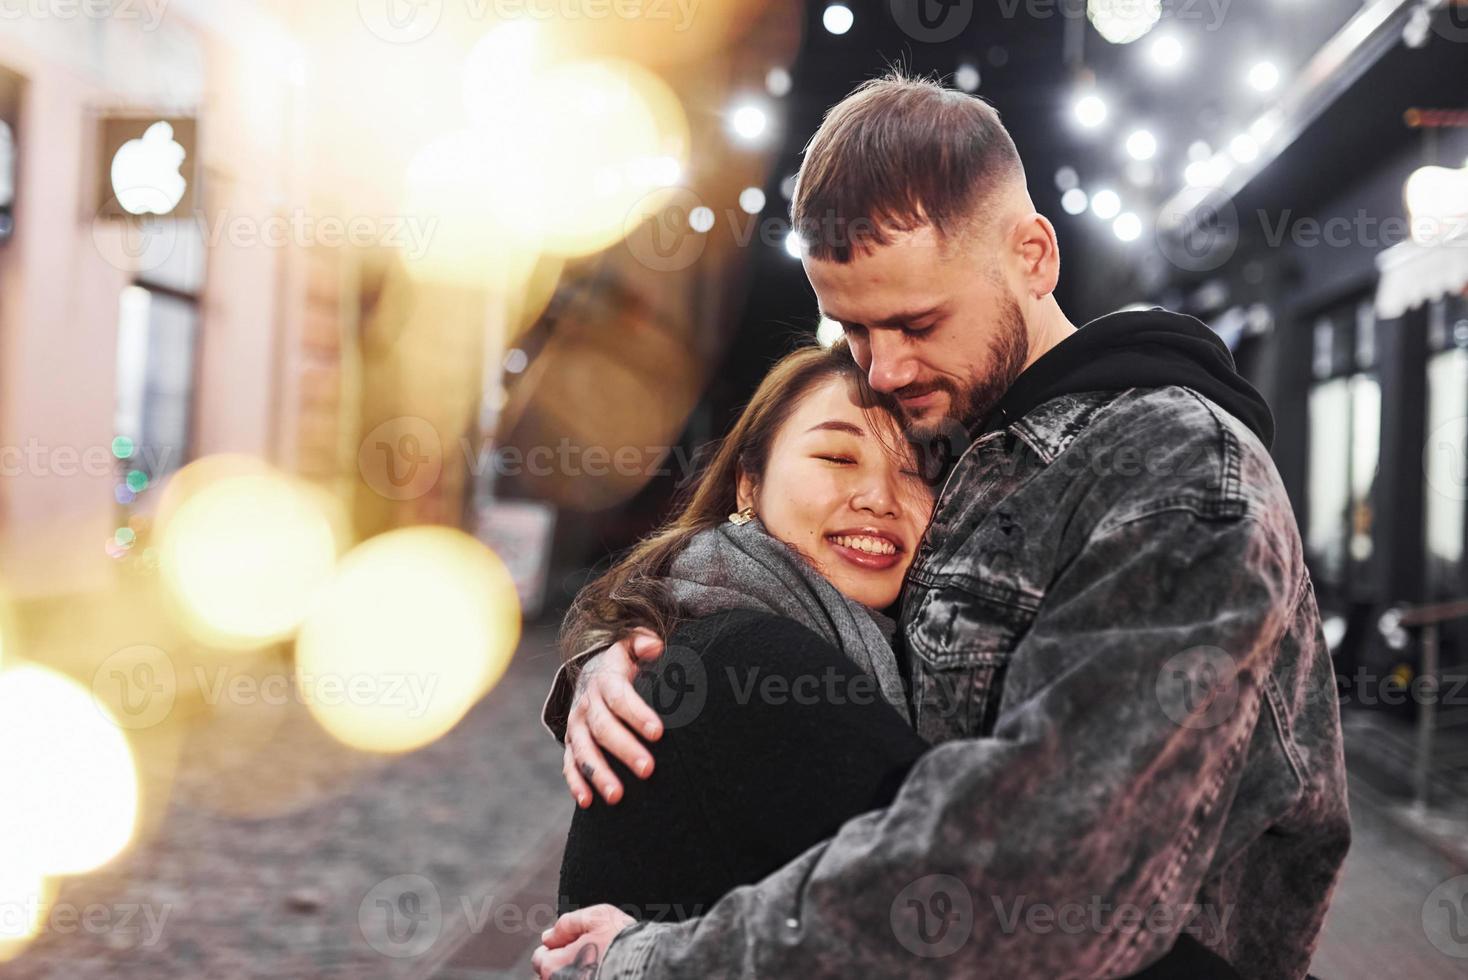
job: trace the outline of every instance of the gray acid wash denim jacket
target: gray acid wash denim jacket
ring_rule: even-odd
[[[628,926],[605,952],[599,976],[612,978],[1119,977],[1161,958],[1185,929],[1250,978],[1304,978],[1351,835],[1336,686],[1292,510],[1266,448],[1250,428],[1190,387],[1165,386],[1056,396],[968,445],[947,478],[903,595],[901,620],[915,725],[936,746],[913,768],[892,806],[849,820],[835,836],[756,884],[731,891],[700,919]]]

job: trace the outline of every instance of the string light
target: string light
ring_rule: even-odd
[[[1074,104],[1074,114],[1077,121],[1083,128],[1094,129],[1102,125],[1106,120],[1108,113],[1107,103],[1097,93],[1088,93],[1079,97]]]
[[[823,15],[823,25],[828,32],[834,35],[842,35],[848,32],[854,23],[854,16],[851,9],[841,4],[831,4],[825,8]]]
[[[1091,209],[1095,215],[1103,220],[1111,220],[1119,214],[1121,207],[1120,198],[1113,190],[1104,189],[1095,193],[1091,199]]]

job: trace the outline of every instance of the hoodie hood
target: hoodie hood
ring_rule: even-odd
[[[991,412],[980,432],[1004,428],[1048,400],[1072,393],[1181,386],[1195,390],[1248,426],[1268,449],[1272,444],[1275,420],[1261,394],[1238,374],[1231,353],[1216,333],[1194,317],[1157,309],[1112,313],[1087,323],[1024,370]]]

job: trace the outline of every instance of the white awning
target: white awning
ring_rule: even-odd
[[[1378,255],[1376,261],[1380,275],[1376,299],[1377,316],[1382,319],[1394,319],[1402,316],[1410,309],[1443,296],[1461,292],[1468,288],[1468,227],[1439,242],[1428,245],[1409,240],[1395,245]]]

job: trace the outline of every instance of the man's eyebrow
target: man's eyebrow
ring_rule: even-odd
[[[873,321],[870,325],[885,328],[894,328],[931,317],[942,312],[944,308],[944,304],[938,303],[926,309],[904,312]],[[846,320],[828,313],[822,313],[826,318],[835,320],[843,324],[855,322]]]
[[[833,419],[815,425],[808,429],[807,433],[825,430],[840,432],[853,435],[860,438],[865,437],[866,433],[861,427],[849,422]]]

